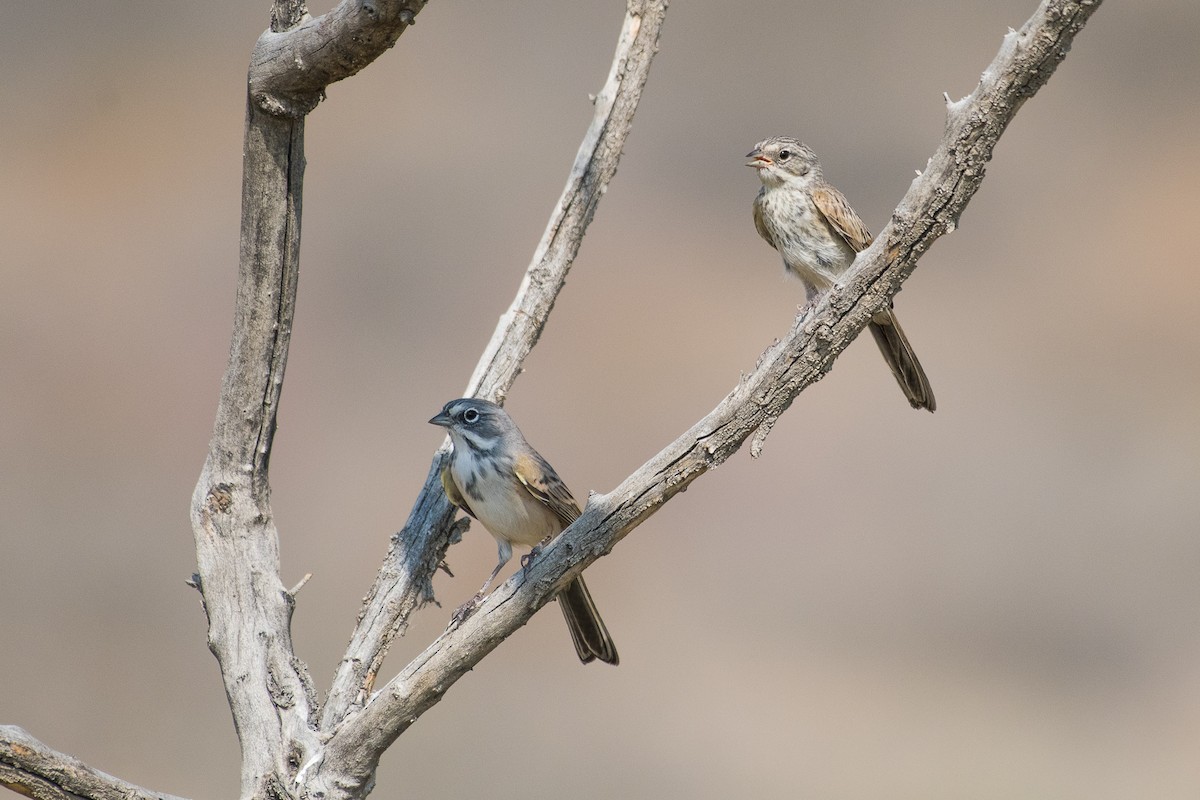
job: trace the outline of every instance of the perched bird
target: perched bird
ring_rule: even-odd
[[[493,402],[465,397],[449,402],[429,423],[446,428],[454,446],[448,462],[440,474],[448,500],[482,523],[498,542],[498,564],[465,610],[472,611],[505,564],[511,559],[513,544],[535,547],[550,540],[581,515],[580,509],[564,483],[546,460],[530,446],[507,412]],[[617,665],[618,652],[594,604],[581,575],[556,596],[581,661],[585,664],[595,659]]]
[[[830,288],[854,261],[856,254],[869,246],[874,238],[841,193],[824,179],[818,159],[812,150],[798,140],[786,137],[772,137],[757,144],[747,156],[747,165],[756,169],[763,185],[753,203],[754,222],[761,237],[781,254],[785,269],[799,277],[805,286],[808,303]],[[913,407],[935,411],[936,403],[928,378],[890,306],[875,315],[869,325],[876,342],[902,390]]]

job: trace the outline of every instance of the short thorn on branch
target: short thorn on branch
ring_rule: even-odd
[[[288,595],[294,598],[312,577],[313,573],[310,572],[305,574],[299,582],[292,588],[286,591]]]

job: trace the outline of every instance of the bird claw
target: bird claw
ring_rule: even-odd
[[[528,554],[522,556],[520,562],[523,569],[527,570],[533,562],[541,553],[543,549],[553,541],[555,534],[548,535],[531,548]]]
[[[521,556],[520,563],[522,569],[527,571],[530,567],[535,559],[539,556],[542,550],[542,543],[540,543],[531,548],[530,552]]]
[[[477,610],[483,599],[483,593],[478,593],[473,597],[457,609],[452,616],[449,624],[447,630],[452,630],[456,628],[466,621]]]

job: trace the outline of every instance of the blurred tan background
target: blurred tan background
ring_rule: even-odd
[[[782,419],[757,462],[743,452],[675,500],[587,574],[623,657],[619,669],[579,666],[557,611],[541,614],[457,685],[385,757],[375,797],[1195,798],[1200,792],[1200,273],[1196,268],[1200,5],[1191,0],[1144,0],[1101,7],[1052,81],[1017,115],[957,233],[938,242],[896,302],[938,394],[937,415],[910,411],[870,340],[858,343]],[[187,506],[206,448],[229,338],[235,281],[245,66],[270,4],[266,3],[10,3],[0,35],[0,475],[0,717],[103,770],[157,790],[198,798],[236,796],[238,748],[196,594],[182,583],[194,568]],[[401,526],[442,434],[424,421],[461,390],[529,260],[592,112],[621,25],[622,3],[432,3],[390,54],[344,84],[310,117],[300,299],[272,471],[285,584],[313,572],[295,613],[296,646],[324,692],[390,534]],[[804,294],[753,230],[749,204],[759,185],[742,156],[769,133],[803,137],[873,230],[880,230],[943,130],[943,91],[964,96],[1035,0],[723,3],[675,2],[627,151],[543,338],[510,396],[509,410],[579,495],[608,489],[716,404],[790,322]],[[439,600],[392,650],[388,676],[433,638],[494,564],[494,542],[478,528],[449,554],[457,579],[438,578]]]

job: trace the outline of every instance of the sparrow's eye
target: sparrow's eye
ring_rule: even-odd
[[[781,161],[787,161],[791,156],[792,154],[789,150],[785,149],[780,151],[778,158]]]
[[[462,421],[468,424],[473,424],[479,420],[480,416],[479,412],[472,408],[471,408],[464,411],[461,416]]]

